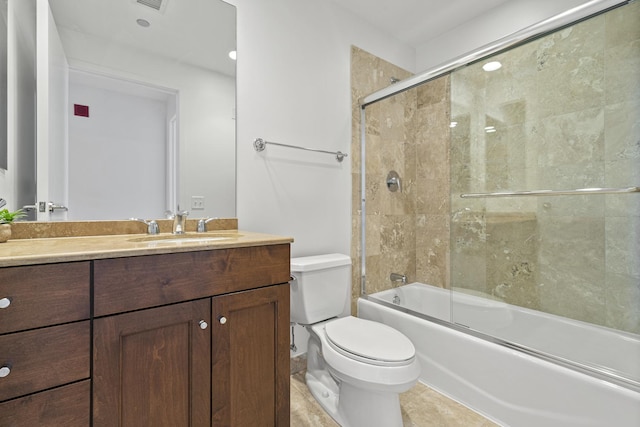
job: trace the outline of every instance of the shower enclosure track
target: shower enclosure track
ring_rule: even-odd
[[[608,194],[615,194],[636,193],[640,192],[640,187],[629,187],[625,188],[587,188],[571,190],[544,190],[526,191],[504,192],[476,193],[465,193],[460,195],[461,198],[483,198],[506,197],[531,196],[551,196],[574,195]]]
[[[592,0],[506,36],[492,43],[483,46],[467,54],[455,58],[445,63],[438,65],[423,72],[402,80],[366,96],[359,100],[360,107],[364,110],[366,106],[411,89],[424,83],[439,77],[447,73],[494,54],[526,42],[550,32],[597,14],[629,3],[636,0]]]

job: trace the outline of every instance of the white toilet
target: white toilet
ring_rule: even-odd
[[[291,259],[291,321],[305,326],[310,334],[307,351],[307,364],[306,383],[313,396],[331,417],[343,427],[390,427],[403,426],[399,401],[399,393],[406,391],[416,384],[421,369],[415,355],[415,348],[409,339],[398,331],[383,324],[350,316],[338,318],[343,312],[351,294],[351,262],[348,256],[340,254],[329,254]]]

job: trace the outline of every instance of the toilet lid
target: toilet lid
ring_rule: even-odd
[[[331,344],[340,352],[348,356],[368,363],[377,364],[405,365],[413,361],[415,354],[415,348],[409,339],[398,331],[386,325],[380,323],[349,316],[326,323],[325,330],[326,336]]]

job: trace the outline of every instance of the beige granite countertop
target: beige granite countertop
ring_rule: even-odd
[[[188,229],[185,235],[174,235],[161,229],[161,234],[153,236],[148,234],[127,230],[118,235],[111,233],[122,231],[110,221],[110,234],[72,236],[62,237],[32,237],[12,239],[4,243],[0,243],[0,267],[87,260],[197,251],[293,243],[293,238],[232,229],[220,229],[214,225],[212,231],[197,233]],[[75,229],[82,229],[83,223],[76,223]],[[229,223],[222,223],[223,227]],[[70,227],[68,222],[65,227]]]

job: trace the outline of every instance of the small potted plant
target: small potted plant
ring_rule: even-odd
[[[11,236],[11,223],[15,220],[25,216],[25,212],[21,209],[11,212],[6,209],[2,209],[4,210],[0,210],[0,243],[6,242]]]

